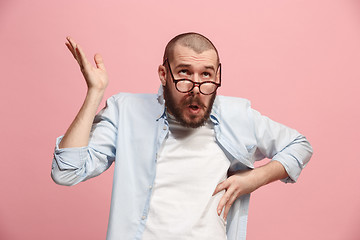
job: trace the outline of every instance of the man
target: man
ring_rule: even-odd
[[[66,44],[80,66],[88,87],[86,98],[79,112],[63,137],[57,139],[52,168],[52,177],[57,184],[72,185],[101,174],[116,160],[114,174],[113,189],[107,239],[245,239],[249,197],[251,192],[264,185],[274,181],[295,182],[303,168],[311,157],[312,149],[306,138],[294,130],[273,121],[252,110],[248,100],[215,95],[217,88],[221,86],[221,66],[217,50],[210,40],[197,33],[186,33],[177,36],[168,43],[165,50],[163,64],[159,66],[158,73],[162,86],[157,94],[134,94],[120,93],[108,99],[106,107],[95,117],[96,112],[108,83],[107,75],[101,56],[96,53],[95,58],[96,68],[89,63],[79,45],[69,37]],[[260,168],[254,168],[254,161],[267,157],[273,160]]]

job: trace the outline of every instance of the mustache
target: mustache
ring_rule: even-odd
[[[206,106],[205,105],[200,99],[197,95],[191,95],[193,96],[188,96],[182,101],[182,105],[185,106],[192,105],[196,105],[200,107],[200,108],[204,108],[205,110]]]

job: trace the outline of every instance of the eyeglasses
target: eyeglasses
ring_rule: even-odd
[[[214,93],[217,89],[217,88],[221,86],[221,66],[220,62],[219,65],[218,69],[220,74],[219,83],[212,81],[195,82],[189,79],[175,79],[172,72],[168,59],[165,59],[165,60],[163,64],[164,66],[166,61],[173,81],[177,90],[182,93],[187,93],[192,91],[195,87],[196,86],[198,86],[199,90],[199,92],[205,95],[210,95]],[[217,74],[217,70],[215,75],[216,76]]]

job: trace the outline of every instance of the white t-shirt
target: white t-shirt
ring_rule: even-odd
[[[217,184],[226,179],[228,170],[230,163],[216,142],[212,122],[208,121],[204,126],[197,128],[186,128],[170,118],[169,121],[169,134],[159,153],[157,160],[156,176],[150,203],[150,208],[146,224],[146,228],[143,235],[143,240],[187,239],[206,240],[211,239],[222,240],[226,239],[226,224],[222,217],[217,215],[217,207],[224,191],[212,196]]]

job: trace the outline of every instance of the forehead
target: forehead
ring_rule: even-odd
[[[172,62],[173,62],[175,66],[181,64],[197,65],[212,66],[215,68],[217,64],[217,56],[216,51],[212,49],[206,50],[200,53],[195,52],[194,50],[188,47],[177,44],[174,46],[173,53],[173,57]]]

